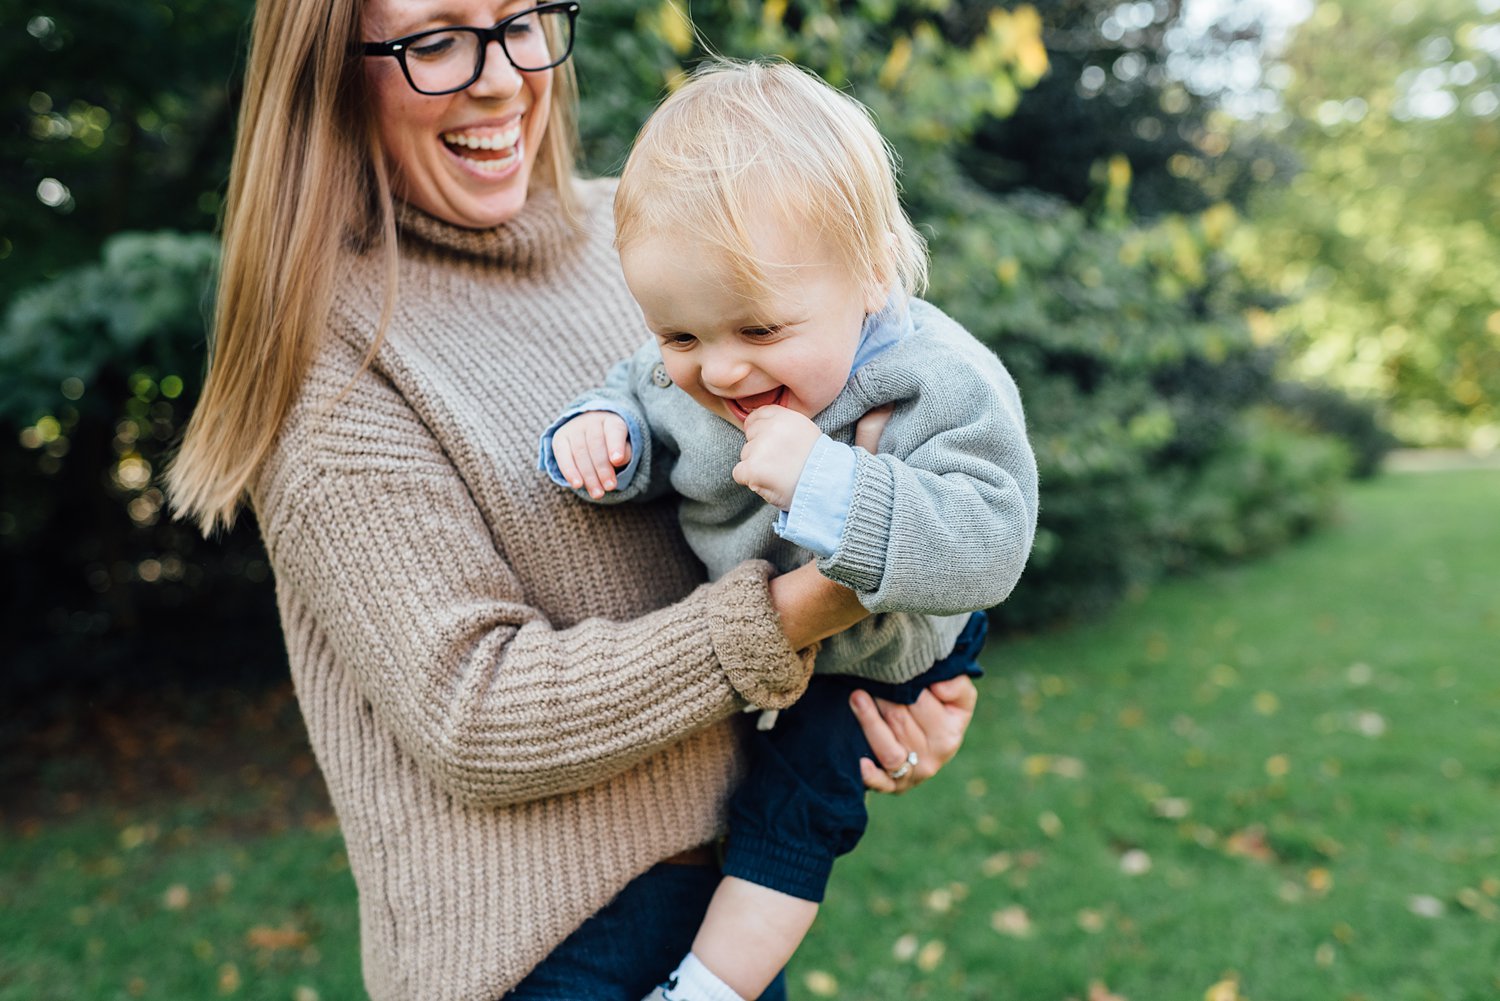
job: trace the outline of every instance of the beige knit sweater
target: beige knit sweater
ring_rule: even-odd
[[[252,495],[274,571],[292,673],[312,742],[340,820],[359,894],[365,982],[374,999],[496,999],[632,878],[658,860],[715,836],[724,799],[741,768],[733,713],[741,704],[786,705],[800,693],[809,672],[781,634],[764,585],[766,565],[750,563],[709,586],[680,537],[670,503],[599,510],[557,490],[534,468],[537,436],[561,407],[638,344],[644,333],[610,245],[611,183],[581,184],[589,224],[582,234],[564,224],[552,196],[536,193],[518,218],[494,231],[466,232],[405,209],[398,304],[385,342],[368,371],[359,370],[379,320],[383,272],[377,259],[353,261],[302,394]]]

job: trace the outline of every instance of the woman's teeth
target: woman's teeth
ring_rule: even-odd
[[[511,165],[519,155],[520,129],[519,124],[500,132],[486,131],[443,133],[440,138],[446,145],[469,165],[483,171],[499,171]]]

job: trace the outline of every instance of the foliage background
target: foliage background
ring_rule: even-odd
[[[1387,211],[1389,205],[1435,206],[1439,195],[1410,158],[1442,135],[1452,149],[1492,136],[1494,2],[1449,3],[1384,32],[1380,21],[1324,3],[1283,43],[1241,6],[1060,0],[1025,5],[956,0],[735,0],[684,10],[661,0],[598,0],[588,4],[580,24],[585,164],[596,173],[616,170],[648,109],[707,48],[731,55],[779,54],[811,67],[868,103],[904,163],[907,204],[933,245],[933,297],[1000,353],[1021,383],[1046,490],[1042,529],[1024,587],[995,616],[1015,628],[1092,615],[1165,573],[1268,551],[1329,517],[1344,472],[1370,473],[1389,443],[1373,407],[1413,442],[1487,442],[1495,318],[1488,219],[1494,182],[1478,167],[1448,177],[1445,214]],[[128,684],[134,675],[214,679],[283,671],[266,566],[251,524],[210,545],[170,522],[156,478],[199,386],[213,261],[212,231],[226,168],[249,3],[176,0],[143,8],[80,0],[45,11],[0,0],[6,22],[25,27],[0,39],[6,65],[0,197],[0,469],[0,542],[15,655],[6,682],[38,694],[63,677]],[[1377,58],[1328,58],[1329,34],[1352,22],[1370,53],[1388,45],[1462,79],[1459,110],[1443,117],[1400,116],[1418,79]],[[1384,132],[1333,121],[1326,95],[1354,89],[1369,108],[1391,108]],[[1378,244],[1339,236],[1356,219],[1386,231]],[[120,38],[162,58],[120,59]],[[1370,159],[1367,171],[1339,174],[1356,155]]]

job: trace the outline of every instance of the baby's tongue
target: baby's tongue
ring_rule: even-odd
[[[735,401],[746,411],[752,411],[757,408],[775,403],[781,391],[781,387],[758,394],[739,398]]]

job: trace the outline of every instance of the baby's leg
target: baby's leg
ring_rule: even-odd
[[[802,698],[792,708],[782,711],[773,729],[752,735],[748,773],[731,799],[723,879],[715,893],[688,958],[676,973],[676,987],[654,996],[673,1001],[729,1001],[758,998],[794,953],[814,920],[836,857],[854,848],[867,823],[859,759],[872,753],[847,702],[855,684],[847,680],[815,676]]]
[[[734,1001],[759,997],[800,945],[817,913],[835,857],[853,849],[868,823],[858,759],[873,754],[847,702],[855,687],[896,702],[911,703],[930,684],[962,674],[980,676],[977,658],[984,644],[987,621],[982,613],[973,615],[949,655],[912,681],[896,686],[859,680],[815,675],[802,699],[779,716],[774,729],[753,735],[748,773],[730,801],[729,836],[722,879],[688,955],[669,984],[646,1001]]]
[[[758,998],[791,958],[813,923],[819,904],[729,875],[720,882],[692,946],[692,954],[740,998]]]

